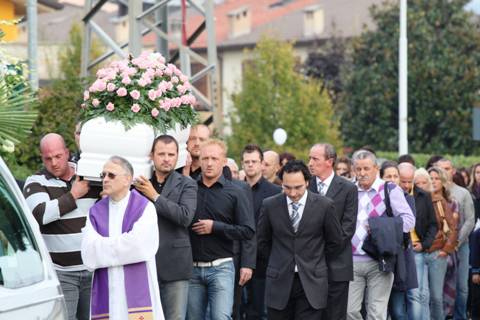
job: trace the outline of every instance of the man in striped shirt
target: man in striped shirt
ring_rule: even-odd
[[[68,164],[69,152],[62,137],[54,133],[49,133],[40,140],[40,149],[44,168],[35,174],[27,178],[24,189],[24,195],[29,206],[40,227],[41,232],[49,251],[63,290],[70,320],[77,319],[89,319],[91,280],[91,273],[86,270],[81,258],[81,229],[85,226],[86,218],[90,208],[95,202],[99,196],[99,188],[91,188],[87,181],[81,180],[75,176],[75,169]]]

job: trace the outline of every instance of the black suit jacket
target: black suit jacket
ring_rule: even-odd
[[[306,296],[311,306],[316,309],[325,308],[327,303],[328,283],[328,273],[325,255],[325,251],[334,251],[342,241],[340,224],[334,213],[333,201],[325,197],[306,191],[308,193],[305,207],[296,233],[294,232],[289,215],[286,196],[281,194],[265,199],[262,206],[258,227],[258,238],[259,254],[269,257],[266,275],[266,302],[268,307],[281,310],[286,307],[290,297],[290,291],[295,275],[294,269],[297,264],[299,276]]]
[[[160,243],[156,256],[156,263],[158,279],[163,282],[169,281],[186,280],[190,279],[193,267],[192,253],[188,227],[191,223],[193,219],[197,202],[197,183],[189,177],[185,177],[173,170],[164,186],[161,194],[154,203],[157,212]]]
[[[335,208],[335,214],[341,225],[342,233],[342,246],[338,251],[328,255],[327,260],[329,267],[329,279],[333,281],[349,281],[353,280],[353,268],[351,240],[355,232],[356,227],[358,204],[358,191],[356,186],[345,178],[334,175],[333,179],[329,187],[325,196],[333,200]],[[316,179],[314,176],[310,181],[309,186],[309,190],[318,194]]]

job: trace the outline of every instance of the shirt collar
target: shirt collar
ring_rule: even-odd
[[[218,183],[222,186],[224,186],[226,184],[227,180],[224,176],[223,173],[219,178],[214,184],[214,185]],[[203,184],[202,177],[201,173],[197,178],[197,183],[204,185]]]
[[[316,175],[316,180],[317,186],[319,182],[321,182],[326,186],[327,190],[332,181],[334,176],[334,172],[332,171],[330,175],[324,180],[323,181],[317,176]]]
[[[305,207],[308,191],[309,190],[305,190],[305,192],[303,196],[301,197],[297,203],[300,204],[301,204],[301,206]],[[287,195],[286,197],[288,206],[289,206],[295,201],[291,200]]]
[[[377,176],[376,180],[374,182],[371,187],[367,190],[361,188],[357,180],[356,184],[359,192],[363,192],[373,190],[378,193],[379,191],[380,186],[384,184],[386,182]]]

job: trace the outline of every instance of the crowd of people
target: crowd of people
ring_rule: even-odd
[[[55,267],[65,298],[69,319],[165,319],[170,320],[275,319],[350,319],[480,319],[480,163],[469,169],[455,167],[450,159],[433,155],[424,168],[418,168],[410,155],[401,156],[397,162],[378,159],[374,150],[366,146],[354,152],[351,158],[338,156],[331,143],[312,144],[307,161],[298,160],[290,153],[279,154],[254,144],[247,144],[240,155],[241,168],[227,156],[227,146],[220,140],[211,138],[209,128],[203,124],[192,127],[187,144],[189,155],[186,165],[176,169],[179,145],[173,137],[163,134],[154,140],[151,151],[153,170],[151,177],[136,176],[130,161],[113,154],[106,162],[100,175],[102,185],[96,185],[77,176],[73,164],[82,154],[68,151],[62,136],[50,132],[39,143],[44,167],[26,180],[23,191],[27,202],[39,226]],[[79,136],[81,128],[77,127],[74,133]]]

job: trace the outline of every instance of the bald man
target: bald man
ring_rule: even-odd
[[[26,179],[24,190],[24,196],[39,226],[49,251],[60,282],[67,306],[68,316],[70,320],[76,319],[83,320],[89,319],[91,276],[84,265],[81,258],[81,230],[85,225],[87,215],[90,208],[98,198],[99,188],[90,188],[87,181],[82,181],[75,175],[75,171],[68,161],[69,153],[62,136],[55,133],[49,133],[42,138],[40,144],[41,157],[44,167],[38,172]]]
[[[270,182],[279,185],[281,185],[281,180],[278,178],[277,173],[280,167],[280,162],[279,155],[276,151],[268,150],[270,151],[265,151],[263,155],[262,170],[263,177],[269,181]]]

